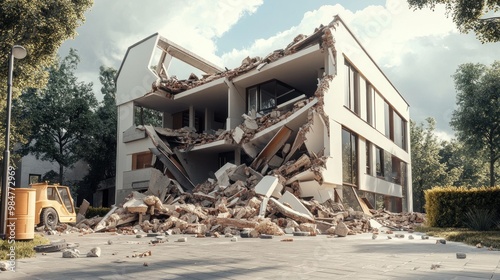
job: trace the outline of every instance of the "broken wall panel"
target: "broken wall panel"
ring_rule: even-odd
[[[312,218],[314,218],[313,214],[304,206],[296,196],[291,193],[287,191],[286,190],[282,197],[277,200],[282,203],[287,203],[292,209],[308,216]]]
[[[282,126],[279,130],[254,160],[251,165],[251,167],[257,170],[258,169],[269,162],[274,155],[280,150],[287,141],[291,134],[292,130],[286,126]]]
[[[320,156],[325,155],[325,148],[329,142],[328,134],[327,133],[328,129],[326,125],[321,117],[317,112],[313,111],[312,114],[311,119],[305,133],[305,138],[304,142],[308,151],[310,156],[316,155]]]
[[[330,199],[334,199],[334,189],[332,188],[325,188],[320,185],[317,181],[313,180],[311,181],[303,181],[299,182],[301,197],[312,197],[320,203],[324,203],[326,201]]]
[[[185,191],[191,191],[193,190],[195,186],[194,185],[191,181],[178,167],[179,164],[174,163],[174,160],[168,156],[158,149],[154,148],[150,148],[151,152],[157,156],[158,158],[164,165],[172,174]]]
[[[264,176],[254,188],[255,192],[255,193],[263,195],[266,197],[270,197],[273,196],[277,197],[281,197],[281,193],[280,193],[283,187],[279,182],[278,178],[274,176]]]

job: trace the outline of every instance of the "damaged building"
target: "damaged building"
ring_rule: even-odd
[[[374,209],[384,208],[392,212],[412,212],[410,151],[409,142],[409,105],[381,70],[342,20],[337,15],[329,25],[316,28],[310,35],[298,35],[290,44],[263,57],[248,57],[235,69],[221,68],[156,33],[129,47],[117,76],[118,135],[117,139],[116,202],[121,204],[133,191],[142,192],[155,189],[161,204],[173,204],[187,200],[203,207],[220,207],[222,197],[225,204],[251,203],[254,196],[259,198],[258,204],[268,203],[286,213],[296,221],[311,222],[314,217],[304,205],[338,205],[367,213]],[[187,73],[183,78],[178,74],[183,71]],[[247,212],[240,217],[251,216]]]

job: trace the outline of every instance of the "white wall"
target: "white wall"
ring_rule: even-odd
[[[366,92],[365,79],[370,82],[373,86],[404,119],[409,121],[409,106],[344,26],[341,24],[332,31],[335,41],[337,73],[330,84],[330,88],[324,99],[325,103],[325,112],[329,115],[330,127],[330,149],[332,158],[327,161],[328,172],[324,175],[326,182],[342,185],[342,166],[341,162],[342,154],[342,142],[341,135],[343,126],[358,134],[358,161],[359,189],[398,197],[402,197],[402,188],[398,185],[366,174],[366,144],[367,140],[396,156],[408,164],[408,169],[412,170],[410,164],[411,160],[410,153],[399,147],[384,135],[384,100],[376,94],[374,102],[375,123],[376,129],[367,123],[366,108]],[[345,74],[344,64],[346,59],[358,70],[361,77],[360,82],[360,112],[359,116],[344,106]],[[407,198],[409,202],[409,209],[411,209],[411,173],[407,181],[410,191]],[[329,74],[335,73],[332,69]],[[409,127],[406,132],[409,133]]]
[[[17,174],[19,171],[19,176],[16,176],[16,187],[29,187],[29,174],[39,174],[43,177],[46,173],[52,170],[59,173],[59,165],[55,162],[44,161],[36,158],[34,155],[30,154],[25,156],[24,156],[18,164],[18,168],[16,170]],[[82,180],[84,176],[88,173],[88,167],[86,163],[82,161],[78,161],[74,166],[75,167],[69,169],[65,168],[64,171],[64,181],[73,181]]]
[[[116,103],[118,105],[128,102],[142,96],[151,90],[152,84],[157,78],[155,74],[149,69],[159,37],[159,35],[155,34],[133,46],[129,48],[120,69],[119,75],[116,82],[117,86]]]

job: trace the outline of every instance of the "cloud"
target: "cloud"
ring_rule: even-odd
[[[67,40],[59,50],[60,56],[67,56],[70,47],[77,49],[81,59],[77,74],[86,72],[85,78],[89,77],[88,72],[94,72],[91,78],[95,88],[99,87],[98,73],[101,65],[119,68],[127,49],[131,45],[156,32],[160,32],[161,34],[188,49],[216,63],[221,61],[219,57],[215,56],[216,47],[214,43],[215,39],[225,33],[245,15],[254,13],[263,2],[262,0],[223,0],[215,2],[200,0],[189,1],[159,0],[138,1],[126,0],[117,1],[111,0],[96,0],[94,5],[86,14],[86,23],[77,29],[78,35],[74,40]]]

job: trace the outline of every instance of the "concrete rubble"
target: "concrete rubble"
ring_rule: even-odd
[[[222,130],[199,133],[191,128],[172,129],[141,126],[136,128],[146,131],[155,148],[150,149],[154,156],[152,166],[156,167],[152,173],[148,190],[142,194],[134,190],[124,201],[118,203],[104,218],[83,219],[75,226],[83,232],[102,231],[118,231],[131,234],[148,233],[189,234],[212,236],[229,234],[238,235],[242,232],[247,232],[249,237],[258,237],[264,235],[280,235],[302,232],[310,235],[325,234],[343,236],[369,232],[380,227],[385,227],[396,230],[408,230],[423,222],[425,217],[419,213],[393,213],[380,209],[369,209],[359,198],[360,212],[346,206],[335,197],[335,188],[326,189],[322,187],[326,158],[323,154],[324,144],[322,139],[328,131],[329,119],[323,109],[323,97],[333,76],[324,75],[319,81],[315,94],[308,98],[304,96],[286,106],[275,109],[265,114],[250,113],[242,115],[243,123],[230,131]],[[260,67],[315,43],[319,40],[324,51],[335,51],[334,44],[325,34],[331,31],[328,27],[321,26],[310,36],[299,35],[284,49],[275,51],[264,58],[245,58],[239,68],[199,78],[193,74],[186,80],[179,80],[175,77],[163,77],[153,84],[153,91],[164,91],[167,97],[222,77],[229,80],[252,69]],[[236,165],[228,162],[203,183],[194,185],[187,173],[188,167],[181,154],[187,153],[195,147],[223,139],[227,145],[239,146],[252,161]]]

